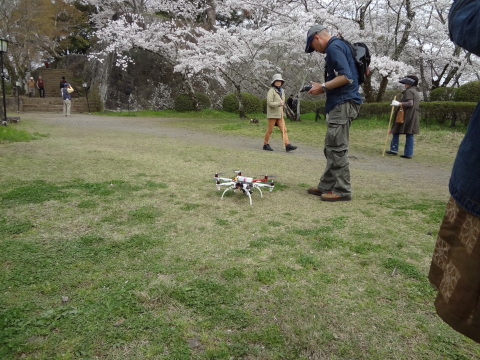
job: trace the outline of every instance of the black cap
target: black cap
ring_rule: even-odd
[[[418,77],[417,77],[413,75],[409,75],[399,81],[400,83],[405,84],[411,85],[414,86],[418,85]]]
[[[311,26],[307,33],[306,47],[305,50],[306,53],[310,53],[314,51],[314,50],[310,45],[313,39],[314,35],[326,29],[327,28],[323,25],[319,24],[314,24],[316,25]]]

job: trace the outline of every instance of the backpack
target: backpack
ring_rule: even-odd
[[[371,60],[370,52],[366,44],[361,42],[357,42],[352,44],[346,40],[341,37],[337,38],[342,41],[348,45],[354,57],[355,63],[359,78],[358,79],[359,85],[363,84],[366,76],[370,74],[370,70],[369,67]]]

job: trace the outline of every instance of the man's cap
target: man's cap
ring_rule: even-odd
[[[409,75],[399,81],[399,83],[411,85],[417,85],[418,83],[418,77],[417,77],[413,75]]]
[[[316,24],[312,26],[311,26],[307,33],[307,38],[305,51],[306,53],[310,53],[314,51],[314,50],[310,45],[313,39],[314,35],[326,29],[326,26],[320,24]]]

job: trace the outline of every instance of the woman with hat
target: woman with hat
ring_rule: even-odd
[[[274,151],[269,144],[269,139],[275,125],[277,125],[281,131],[286,152],[288,152],[296,149],[297,147],[290,144],[283,116],[283,107],[285,103],[285,93],[282,87],[284,82],[282,78],[281,74],[276,74],[272,77],[271,86],[267,93],[267,112],[268,126],[264,138],[263,150]]]
[[[406,141],[404,149],[404,154],[400,157],[412,160],[414,148],[414,135],[419,133],[419,104],[420,100],[419,95],[419,91],[417,87],[419,78],[413,75],[409,75],[399,81],[400,83],[404,84],[405,88],[400,102],[395,100],[392,101],[391,106],[399,107],[403,108],[404,114],[404,119],[403,123],[394,122],[391,130],[392,138],[390,148],[390,150],[385,152],[390,155],[397,155],[399,147],[399,134],[406,134]]]

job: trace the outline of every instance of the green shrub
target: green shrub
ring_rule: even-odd
[[[311,113],[315,113],[319,108],[319,111],[322,115],[325,111],[325,100],[300,100],[300,114]]]
[[[185,111],[191,111],[195,110],[191,99],[189,95],[185,94],[179,94],[175,99],[174,107],[176,111],[184,112]],[[201,110],[202,109],[210,108],[211,105],[209,97],[203,93],[195,93],[195,96]]]
[[[459,87],[456,91],[455,96],[455,101],[468,102],[479,102],[480,100],[480,81],[475,81],[468,83]]]
[[[379,116],[385,115],[390,116],[391,110],[390,102],[382,102],[380,103],[363,103],[360,109],[359,117],[362,118],[374,117]]]
[[[453,101],[455,98],[456,90],[458,89],[451,87],[438,87],[440,88],[433,89],[430,93],[430,101]]]
[[[402,90],[400,89],[389,89],[385,91],[385,92],[382,96],[381,102],[391,102],[396,96],[396,100],[399,100],[402,96]]]
[[[267,112],[267,102],[266,98],[263,98],[262,101],[262,111],[265,115]]]
[[[426,124],[431,123],[436,123],[442,125],[448,125],[453,126],[457,121],[467,125],[472,114],[476,107],[476,103],[468,102],[440,101],[436,102],[420,102],[420,111],[421,121]],[[390,117],[392,106],[391,108],[389,101],[384,103],[364,103],[361,107],[359,117],[364,118],[378,117],[387,119]]]
[[[442,101],[437,102],[421,102],[420,112],[422,119],[426,122],[434,122],[440,124],[450,124],[452,127],[457,121],[467,125],[475,109],[477,104],[472,102]]]
[[[241,93],[243,103],[244,107],[245,113],[255,113],[262,112],[262,100],[256,96],[248,93]],[[223,110],[229,112],[235,113],[239,113],[239,107],[237,99],[235,93],[229,93],[224,97],[223,102]]]

